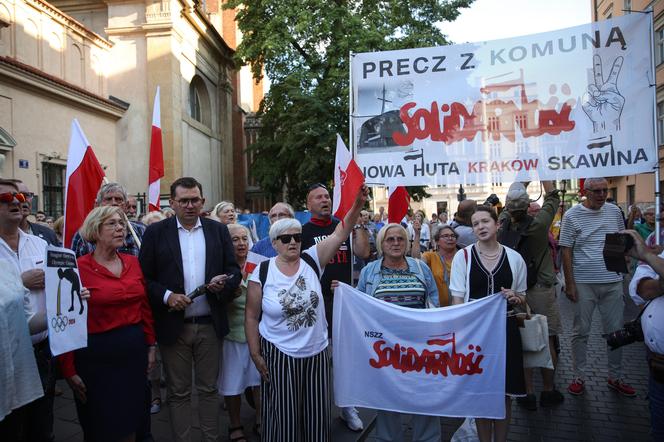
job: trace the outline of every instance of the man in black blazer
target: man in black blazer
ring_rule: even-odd
[[[217,380],[219,369],[219,345],[228,331],[228,325],[225,304],[233,298],[241,280],[240,270],[234,258],[234,251],[229,232],[225,225],[199,216],[205,202],[202,193],[202,186],[194,178],[184,177],[173,182],[170,189],[170,204],[177,216],[150,225],[145,232],[139,258],[146,281],[167,383],[168,397],[174,441],[189,441],[191,437],[191,410],[192,366],[198,395],[198,409],[202,440],[215,442],[219,437]],[[188,296],[202,285],[204,294],[193,299]]]

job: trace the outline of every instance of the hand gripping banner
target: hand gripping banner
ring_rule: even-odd
[[[583,177],[620,176],[652,171],[657,162],[656,139],[654,127],[654,79],[651,60],[651,14],[630,14],[619,18],[551,32],[486,42],[392,51],[354,54],[352,58],[352,129],[355,158],[369,184],[432,185],[566,179]]]
[[[416,414],[458,417],[504,418],[505,413],[505,389],[506,309],[504,297],[495,295],[471,303],[437,309],[419,310],[400,307],[376,299],[344,284],[335,289],[333,323],[334,396],[338,407],[355,406]]]

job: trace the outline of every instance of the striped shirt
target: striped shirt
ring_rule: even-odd
[[[574,280],[578,283],[606,283],[622,281],[622,274],[608,271],[605,266],[602,253],[605,241],[605,233],[615,233],[624,229],[624,222],[619,208],[613,204],[606,203],[598,210],[589,209],[580,204],[573,207],[565,213],[562,222],[560,233],[559,246],[572,248]]]
[[[381,270],[381,279],[376,289],[373,294],[374,297],[383,301],[405,307],[416,308],[421,309],[426,307],[426,288],[418,278],[408,270],[390,269],[383,267]]]

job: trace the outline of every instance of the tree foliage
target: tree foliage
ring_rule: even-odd
[[[308,185],[315,182],[330,182],[332,175],[337,132],[347,139],[348,129],[349,53],[391,50],[448,44],[446,38],[435,24],[456,19],[462,8],[468,7],[472,0],[228,0],[225,7],[238,8],[237,19],[243,38],[236,55],[240,63],[250,65],[255,78],[269,77],[270,88],[259,110],[262,124],[257,142],[249,148],[255,151],[251,172],[258,180],[262,188],[273,195],[280,195],[285,185],[288,200],[296,204],[302,202]]]

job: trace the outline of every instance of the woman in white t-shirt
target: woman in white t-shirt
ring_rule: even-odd
[[[320,280],[324,268],[350,234],[368,195],[368,188],[363,185],[351,209],[333,233],[324,240],[306,250],[301,252],[301,224],[295,219],[281,219],[270,227],[269,236],[278,255],[255,269],[249,279],[245,316],[245,332],[251,356],[262,378],[262,440],[277,441],[306,440],[329,441],[331,436],[330,362],[327,349],[328,343],[327,324]]]

